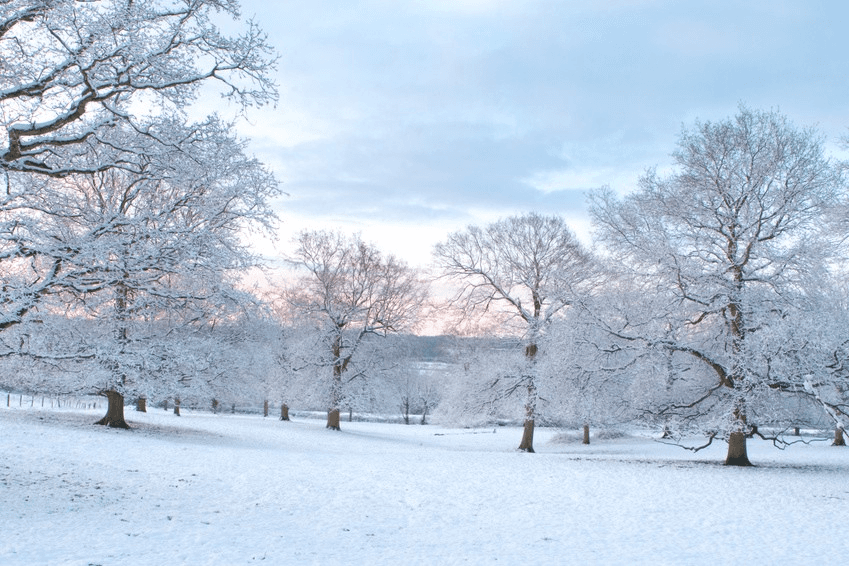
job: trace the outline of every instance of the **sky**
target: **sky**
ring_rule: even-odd
[[[276,107],[249,111],[237,130],[251,141],[250,150],[273,170],[288,195],[274,204],[282,221],[276,244],[264,243],[258,249],[271,258],[289,254],[293,235],[303,229],[333,229],[354,233],[416,266],[427,267],[432,247],[451,232],[528,211],[562,215],[585,242],[591,241],[585,192],[606,185],[623,194],[633,190],[645,169],[669,170],[681,127],[734,116],[741,103],[753,109],[778,109],[799,126],[818,127],[832,153],[841,154],[839,139],[849,131],[849,1],[711,1],[353,0],[241,0],[243,18],[255,18],[280,56],[275,76],[281,95]]]

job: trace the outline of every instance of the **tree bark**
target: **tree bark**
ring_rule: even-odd
[[[180,416],[180,399],[176,398],[175,401],[174,407],[173,411],[176,416]]]
[[[525,419],[523,429],[523,435],[518,449],[530,453],[534,453],[533,442],[533,437],[536,412],[537,392],[533,378],[533,374],[529,375],[530,380],[527,386],[527,396],[525,408]],[[525,349],[525,356],[529,366],[529,371],[533,372],[533,368],[538,348],[535,342],[530,342]]]
[[[217,414],[217,410],[219,406],[219,401],[216,399],[212,399],[212,402],[211,402],[213,414]]]
[[[735,402],[733,414],[735,420],[736,430],[730,434],[728,441],[728,450],[725,465],[742,466],[752,466],[747,455],[747,437],[746,433],[747,425],[746,402],[744,398],[740,397]]]
[[[264,400],[263,411],[263,416],[266,417],[268,416],[269,408],[269,404],[268,400]]]
[[[137,399],[136,406],[136,410],[139,412],[146,412],[146,398],[144,397],[140,397]]]
[[[410,425],[410,403],[409,398],[405,397],[402,400],[401,408],[402,410],[402,416],[406,425]]]
[[[582,444],[587,445],[591,444],[590,443],[590,428],[588,424],[584,424],[583,429],[583,440]]]
[[[327,416],[327,423],[326,428],[333,430],[341,430],[340,423],[340,410],[337,408],[328,411]]]
[[[115,428],[131,429],[124,418],[124,396],[116,391],[107,391],[102,393],[108,399],[107,411],[106,415],[101,419],[94,424]]]
[[[345,363],[340,359],[341,351],[341,338],[337,335],[333,344],[333,354],[336,361],[333,366],[332,380],[330,390],[330,407],[328,410],[327,423],[326,428],[332,430],[341,430],[340,421],[340,415],[342,400],[342,375]]]
[[[288,421],[290,420],[289,415],[289,408],[287,404],[283,403],[281,406],[281,413],[280,420],[283,421]]]
[[[534,423],[534,419],[526,419],[524,422],[523,435],[518,449],[529,453],[534,453],[533,445]]]
[[[834,439],[832,446],[846,446],[843,430],[840,426],[835,428]]]
[[[747,456],[747,438],[744,432],[737,431],[730,434],[728,441],[728,450],[725,465],[736,466],[752,466]]]

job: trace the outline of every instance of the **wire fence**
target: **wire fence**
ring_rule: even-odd
[[[0,398],[4,401],[3,405],[7,408],[66,408],[80,410],[97,410],[105,408],[105,399],[95,396],[44,395],[19,393],[6,391],[7,392],[0,392]]]

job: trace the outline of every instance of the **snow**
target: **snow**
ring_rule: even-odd
[[[822,443],[793,446],[781,452],[763,441],[750,442],[749,453],[755,468],[722,467],[724,444],[696,454],[632,435],[587,445],[560,442],[556,429],[537,429],[534,455],[515,451],[522,432],[514,427],[467,429],[343,421],[343,432],[326,431],[321,420],[282,421],[258,416],[220,415],[183,411],[182,418],[156,408],[145,414],[126,408],[132,432],[92,426],[103,410],[0,407],[0,565],[235,564],[568,564],[841,564],[849,553],[849,541],[844,528],[849,490],[849,451]]]

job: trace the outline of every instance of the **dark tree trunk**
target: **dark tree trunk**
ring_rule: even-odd
[[[834,439],[832,446],[846,446],[843,430],[840,426],[835,428]]]
[[[281,413],[280,420],[283,421],[288,421],[290,420],[289,415],[289,409],[287,404],[283,403],[281,406]]]
[[[269,407],[269,403],[268,400],[264,400],[263,411],[263,416],[266,417],[268,416]]]
[[[583,440],[582,444],[587,445],[591,444],[590,443],[590,428],[588,424],[583,425]]]
[[[524,422],[523,435],[518,449],[529,453],[534,453],[533,443],[534,425],[534,419],[526,419]]]
[[[173,411],[176,416],[180,416],[180,399],[176,398],[178,399],[175,399],[174,409]]]
[[[166,398],[163,402],[163,407],[166,412],[168,409],[168,401]]]
[[[327,419],[327,423],[326,428],[333,430],[341,430],[340,423],[340,411],[337,407],[337,409],[328,410]]]
[[[420,423],[422,425],[426,425],[426,420],[428,409],[428,405],[425,403],[423,406],[423,410]]]
[[[530,453],[534,453],[533,442],[533,437],[535,421],[537,393],[535,385],[532,377],[527,387],[528,394],[525,407],[525,417],[522,438],[518,449]],[[525,356],[528,361],[529,365],[533,366],[538,349],[536,343],[529,343],[525,349]]]
[[[409,398],[405,397],[402,400],[401,408],[402,412],[402,416],[406,425],[410,425],[410,403]]]
[[[335,361],[333,367],[332,380],[330,388],[330,407],[328,410],[327,423],[326,428],[332,430],[341,430],[340,421],[340,413],[343,395],[342,390],[343,385],[342,378],[347,362],[341,358],[341,334],[336,334],[332,347],[332,351]]]
[[[144,397],[139,397],[137,400],[136,406],[136,410],[139,412],[146,412],[146,398]]]
[[[353,418],[353,409],[351,408],[349,408],[348,422],[352,422]]]
[[[114,428],[118,428],[129,429],[130,427],[124,419],[124,399],[123,395],[115,391],[107,391],[101,394],[106,396],[108,401],[107,412],[105,416],[94,424],[102,425]]]
[[[794,435],[796,436],[800,436],[800,427],[794,427]]]
[[[741,432],[732,432],[728,440],[728,451],[725,465],[738,466],[752,466],[747,456],[747,438],[745,433]]]
[[[212,408],[213,414],[217,414],[217,410],[219,406],[219,401],[216,399],[212,399],[211,405],[212,403]]]
[[[735,402],[735,406],[733,412],[737,430],[731,433],[728,440],[728,450],[725,465],[740,466],[752,466],[747,455],[747,436],[745,432],[747,425],[746,403],[744,398],[738,398]]]

